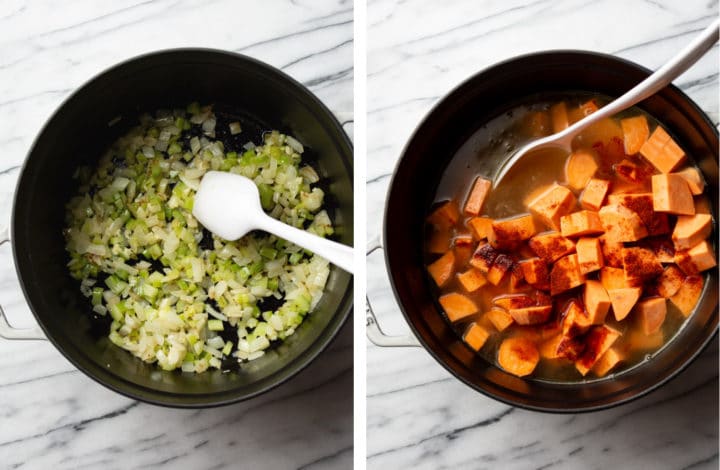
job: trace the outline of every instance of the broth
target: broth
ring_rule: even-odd
[[[477,216],[463,213],[463,205],[471,193],[476,176],[492,181],[495,172],[514,150],[536,138],[553,133],[550,108],[557,103],[565,103],[570,124],[589,112],[588,104],[601,106],[610,100],[606,97],[581,92],[543,98],[538,97],[493,119],[479,129],[458,149],[441,178],[435,197],[436,207],[447,201],[457,205],[459,217],[446,234],[450,237],[448,249],[453,251],[453,272],[439,288],[439,297],[458,292],[476,306],[477,312],[451,322],[455,331],[471,345],[480,345],[478,354],[498,366],[499,345],[508,338],[525,337],[541,351],[554,337],[557,342],[570,302],[583,303],[584,284],[551,297],[552,310],[547,321],[525,326],[514,323],[502,331],[488,317],[500,296],[525,294],[537,300],[537,305],[546,305],[548,301],[543,291],[522,281],[512,288],[512,275],[504,275],[497,285],[487,281],[488,271],[482,286],[470,292],[457,275],[474,269],[467,265],[477,248],[485,243],[467,223],[479,215],[496,221],[528,213],[528,204],[553,185],[567,186],[566,177],[568,154],[560,150],[545,150],[525,157],[514,167],[497,187],[493,186],[483,197],[482,209]],[[613,376],[649,359],[675,336],[683,325],[689,312],[683,313],[673,301],[666,301],[666,315],[658,332],[646,335],[635,309],[625,318],[618,322],[610,308],[603,323],[621,334],[610,346],[621,360],[602,373],[581,374],[575,362],[566,358],[541,358],[532,372],[532,378],[536,380],[567,382],[585,381]],[[652,193],[651,176],[661,172],[638,154],[626,155],[623,145],[623,129],[619,121],[625,117],[644,116],[650,133],[660,125],[658,121],[638,108],[632,108],[616,116],[597,123],[577,137],[573,143],[573,152],[590,148],[598,167],[592,177],[610,182],[609,194]],[[442,230],[429,222],[426,228],[425,261],[430,271],[440,252],[434,239]],[[501,254],[506,253],[514,263],[510,273],[524,260],[537,257],[526,240],[508,249],[496,250]],[[639,246],[660,246],[667,250],[670,233],[622,244],[626,247]],[[644,303],[657,297],[659,281],[645,279],[639,301]],[[693,199],[698,212],[710,213],[708,196],[704,192]],[[621,174],[627,161],[637,166],[637,177],[631,182]],[[572,190],[577,201],[570,212],[579,210],[583,187]],[[600,270],[584,273],[587,280],[598,281]],[[671,214],[668,218],[671,233],[677,217]],[[690,158],[674,171],[694,165]],[[533,214],[533,223],[540,226],[538,215]],[[545,223],[537,233],[551,230]],[[591,334],[583,332],[578,338],[589,338]],[[663,268],[673,264],[664,259]]]

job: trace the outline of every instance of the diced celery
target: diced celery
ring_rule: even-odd
[[[123,321],[124,317],[123,313],[119,310],[118,304],[112,304],[108,306],[108,310],[114,320],[120,323]]]
[[[164,277],[160,272],[154,271],[148,276],[147,281],[152,286],[157,288],[161,287],[164,282]]]
[[[268,324],[265,322],[259,322],[255,328],[253,333],[257,336],[265,336],[265,335],[267,331]]]
[[[276,249],[269,247],[264,247],[260,249],[260,255],[271,260],[275,259],[277,256],[278,252]]]
[[[142,291],[143,295],[144,296],[150,300],[154,299],[158,294],[159,292],[157,288],[148,283],[144,283],[142,287]]]
[[[274,191],[272,187],[268,185],[264,184],[259,184],[258,187],[262,208],[267,211],[273,210],[274,204],[273,199]]]
[[[170,155],[178,154],[178,153],[182,152],[182,148],[179,144],[175,142],[170,145],[167,150],[167,153]]]
[[[210,319],[212,320],[208,320],[207,325],[208,325],[208,329],[212,331],[221,331],[224,329],[222,320],[214,319]]]
[[[225,356],[229,355],[231,352],[233,347],[233,343],[229,341],[225,343],[225,344],[222,351]]]
[[[102,299],[103,289],[99,287],[97,287],[92,289],[92,305],[94,306],[101,305],[102,303]]]
[[[105,283],[111,291],[117,295],[119,295],[128,285],[127,283],[114,276],[109,276],[105,281]]]
[[[249,266],[250,274],[253,275],[258,273],[263,270],[264,263],[261,261],[257,261]]]

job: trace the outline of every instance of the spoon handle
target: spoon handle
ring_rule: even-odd
[[[720,20],[716,20],[706,28],[687,46],[661,67],[637,85],[620,97],[569,127],[562,132],[565,136],[574,136],[580,130],[607,117],[614,115],[634,105],[659,91],[671,83],[674,79],[685,71],[707,52],[718,40],[720,32]]]
[[[353,248],[339,243],[328,240],[314,234],[293,227],[270,217],[266,216],[257,221],[259,228],[291,242],[320,256],[349,273],[353,274],[353,265],[354,255]]]

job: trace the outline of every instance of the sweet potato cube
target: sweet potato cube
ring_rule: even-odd
[[[693,311],[701,295],[704,284],[704,280],[702,276],[698,275],[691,275],[686,277],[677,292],[668,299],[676,306],[685,317],[689,316]]]
[[[584,188],[588,182],[595,174],[599,166],[593,152],[586,149],[578,149],[569,155],[565,168],[566,180],[571,188],[575,190],[580,190]]]
[[[473,234],[477,240],[484,240],[488,238],[491,231],[493,219],[486,217],[472,217],[467,223]]]
[[[523,241],[532,237],[538,230],[537,226],[531,214],[506,219],[493,221],[491,225],[491,231],[487,239],[493,247],[500,249],[514,249]]]
[[[584,376],[595,364],[598,360],[612,345],[620,335],[619,332],[605,325],[599,325],[591,328],[585,339],[586,348],[575,364],[578,371]]]
[[[570,301],[565,310],[561,325],[563,335],[573,337],[578,336],[586,332],[592,324],[592,320],[580,303],[576,300]]]
[[[512,295],[502,295],[497,297],[493,299],[493,303],[497,306],[507,310],[532,306],[536,305],[536,301],[531,297],[525,294],[516,294]]]
[[[658,174],[652,176],[653,208],[656,212],[666,212],[679,215],[694,215],[695,211],[693,198],[686,180],[680,175],[672,174]]]
[[[509,313],[517,324],[522,325],[534,325],[546,322],[549,318],[550,314],[552,311],[552,305],[548,305],[544,306],[535,306],[520,308],[514,308],[509,310]]]
[[[485,328],[478,324],[473,322],[468,326],[463,335],[463,339],[473,350],[478,351],[481,349],[487,340],[489,338],[490,334]]]
[[[564,237],[559,232],[549,232],[537,235],[531,238],[528,244],[531,250],[538,256],[547,263],[550,264],[562,257],[575,251],[575,243],[571,240]]]
[[[524,277],[528,284],[529,284],[537,289],[544,290],[550,290],[550,273],[546,262],[540,258],[532,258],[520,262],[519,264],[522,268]]]
[[[518,289],[521,289],[526,286],[523,270],[518,262],[514,262],[510,270],[510,286],[512,292]]]
[[[711,246],[706,239],[699,243],[688,250],[675,252],[675,263],[687,274],[693,274],[701,272],[714,267],[717,265],[715,255]]]
[[[601,234],[604,230],[602,226],[597,212],[585,210],[581,210],[561,217],[561,232],[564,237],[577,237]]]
[[[591,323],[596,324],[603,324],[606,316],[611,304],[610,299],[607,292],[600,282],[595,280],[587,280],[585,283],[583,295],[583,301]]]
[[[639,165],[628,159],[624,159],[612,165],[613,170],[620,180],[626,183],[625,185],[616,185],[617,191],[613,191],[614,193],[623,192],[630,192],[626,190],[620,190],[624,187],[628,189],[638,186],[641,186],[654,171],[651,167],[647,166],[647,167]]]
[[[584,274],[595,271],[603,267],[603,259],[600,241],[596,238],[583,237],[579,239],[576,245],[576,250],[578,257],[580,272]]]
[[[473,292],[481,287],[487,283],[487,281],[483,273],[476,269],[472,267],[466,271],[462,273],[457,274],[458,280],[467,292]]]
[[[606,290],[619,289],[629,287],[626,282],[626,277],[624,269],[606,266],[601,268],[599,277],[601,283]]]
[[[465,266],[470,260],[472,256],[473,252],[473,247],[470,245],[459,245],[452,248],[455,256],[455,266]]]
[[[557,353],[558,357],[562,357],[571,361],[576,361],[583,353],[586,347],[582,337],[563,335],[557,347]]]
[[[463,294],[455,293],[450,293],[444,295],[439,298],[440,303],[451,322],[456,322],[465,318],[478,312],[478,307],[472,300]]]
[[[639,245],[652,251],[660,263],[674,263],[675,249],[672,240],[666,237],[654,237],[652,238],[648,238],[640,242]]]
[[[580,200],[581,207],[588,210],[598,211],[602,205],[608,192],[611,183],[607,180],[591,178],[583,191]]]
[[[627,288],[623,288],[611,289],[607,291],[613,310],[616,321],[622,321],[631,311],[639,299],[642,291],[640,287],[631,287]]]
[[[636,241],[643,238],[648,235],[647,230],[637,213],[622,205],[616,204],[610,204],[602,207],[598,213],[607,240],[613,243],[629,242]]]
[[[578,260],[576,254],[570,254],[558,260],[554,265],[551,271],[551,295],[556,295],[583,284],[585,281],[585,276],[580,273]]]
[[[696,214],[691,216],[678,216],[676,224],[672,234],[672,239],[676,250],[688,250],[710,236],[712,229],[712,218],[710,214]]]
[[[539,351],[541,358],[550,359],[554,359],[562,357],[559,352],[559,346],[563,339],[563,334],[558,334],[540,344]]]
[[[655,212],[653,205],[653,197],[652,193],[632,193],[630,194],[613,194],[608,197],[609,204],[618,204],[627,208],[636,213],[647,230],[649,236],[662,235],[670,232],[670,229],[667,214]]]
[[[489,193],[493,183],[489,180],[481,177],[477,177],[469,194],[465,203],[464,209],[464,213],[477,216],[480,212],[486,198]]]
[[[623,360],[623,356],[618,350],[614,348],[610,348],[600,357],[592,369],[593,373],[599,377],[603,377],[619,363]]]
[[[555,104],[550,107],[550,113],[552,125],[552,132],[555,133],[559,132],[563,130],[569,126],[569,121],[566,103],[564,102],[560,102]]]
[[[427,222],[440,229],[448,229],[452,227],[456,224],[460,217],[456,202],[451,200],[443,203],[434,210],[427,219]]]
[[[666,268],[658,279],[657,284],[657,293],[664,298],[670,298],[679,290],[686,276],[674,265],[671,265]]]
[[[641,146],[640,152],[645,158],[649,158],[645,154],[660,155],[664,146],[671,138],[661,126],[657,126],[643,146]]]
[[[604,265],[618,268],[622,268],[622,253],[623,243],[618,241],[609,239],[606,233],[598,237],[602,252]]]
[[[631,155],[638,153],[643,144],[646,142],[650,134],[647,119],[642,115],[641,115],[621,120],[621,127],[623,131],[623,137],[625,153]]]
[[[521,337],[512,337],[504,340],[499,347],[497,363],[505,371],[516,376],[521,377],[526,376],[533,372],[540,358],[537,348],[531,340]]]
[[[447,282],[454,273],[455,269],[455,256],[453,251],[447,251],[446,253],[427,267],[429,273],[437,285],[441,287]]]
[[[480,243],[469,261],[470,265],[484,273],[487,274],[492,266],[496,258],[500,253],[488,243],[484,242],[480,242]]]
[[[511,258],[504,254],[501,254],[496,257],[494,262],[487,274],[487,279],[491,284],[496,285],[500,284],[500,283],[507,273],[512,269],[513,263]]]
[[[568,214],[576,205],[576,200],[574,195],[568,188],[558,185],[553,185],[529,204],[529,208],[530,212],[539,218],[547,226],[555,230],[560,230],[560,218],[564,215]]]
[[[642,330],[645,335],[650,335],[660,330],[661,327],[665,320],[667,311],[666,303],[666,299],[659,297],[645,299],[637,303],[635,307],[635,315],[639,322]]]
[[[625,270],[626,282],[630,287],[641,287],[647,282],[659,276],[663,273],[663,268],[661,264],[657,259],[652,251],[641,247],[628,247],[622,249],[624,270]]]
[[[685,153],[667,133],[662,127],[658,126],[648,139],[642,146],[639,152],[662,173],[669,173],[679,166],[685,159]]]
[[[704,182],[702,177],[697,169],[693,167],[688,167],[674,173],[684,178],[690,190],[693,195],[701,195],[704,191]]]
[[[508,313],[504,310],[499,308],[492,308],[487,312],[486,312],[485,316],[499,332],[503,331],[507,328],[514,323],[513,317]]]
[[[627,340],[627,344],[630,350],[639,351],[655,350],[661,347],[664,343],[664,334],[661,330],[649,335],[644,334],[640,329],[634,329],[630,331]]]

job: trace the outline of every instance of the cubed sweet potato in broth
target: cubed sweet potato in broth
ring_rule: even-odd
[[[686,153],[656,119],[642,111],[630,109],[619,116],[605,117],[573,138],[570,154],[548,150],[539,160],[522,162],[501,181],[485,178],[504,145],[521,146],[530,139],[560,131],[608,102],[605,98],[582,93],[517,109],[491,122],[457,150],[457,160],[451,161],[437,188],[436,203],[430,208],[424,229],[427,272],[439,287],[432,286],[449,324],[469,348],[511,375],[554,381],[581,381],[584,376],[607,377],[636,366],[674,337],[683,323],[678,315],[691,316],[707,287],[706,280],[715,278],[705,272],[717,266],[714,202],[705,190],[705,175],[691,161],[706,156]],[[389,230],[404,230],[393,225],[394,221],[387,221]],[[487,139],[487,128],[498,138]]]

